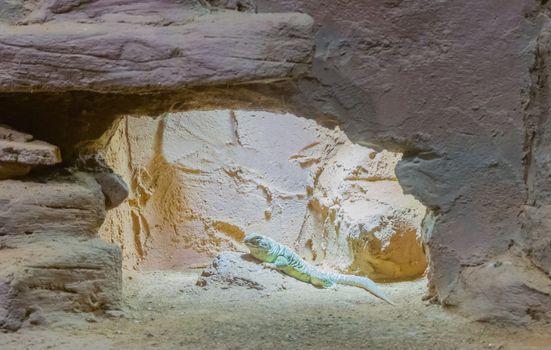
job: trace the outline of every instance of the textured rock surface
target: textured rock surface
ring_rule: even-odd
[[[33,136],[29,134],[20,132],[8,126],[0,124],[0,140],[6,141],[25,142],[31,141],[33,138]]]
[[[479,266],[466,267],[458,283],[462,287],[450,291],[444,300],[451,305],[462,304],[468,314],[480,320],[489,320],[504,319],[520,321],[540,320],[548,320],[551,316],[551,306],[548,302],[551,294],[551,285],[549,281],[549,276],[539,269],[534,269],[531,261],[523,257],[521,252],[512,251],[499,256]],[[496,291],[508,291],[505,295],[496,296]],[[493,299],[497,298],[500,302],[496,304]]]
[[[0,180],[2,180],[20,177],[27,175],[31,171],[31,166],[29,165],[22,164],[10,162],[0,162]]]
[[[85,0],[48,0],[26,1],[0,0],[0,22],[12,24],[18,24],[41,23],[55,21],[77,21],[81,23],[87,23],[111,21],[149,25],[158,25],[181,24],[191,21],[199,13],[207,12],[196,0]]]
[[[550,156],[551,142],[551,119],[549,115],[551,108],[551,103],[549,87],[549,76],[550,72],[549,61],[551,57],[551,23],[548,19],[543,27],[537,42],[536,60],[532,74],[532,84],[531,99],[527,109],[526,122],[526,142],[525,146],[526,158],[526,178],[528,197],[521,219],[524,225],[525,243],[525,248],[532,262],[550,277],[551,275],[551,185],[549,180],[551,173],[551,160]]]
[[[74,22],[52,22],[22,26],[0,25],[0,59],[4,62],[3,73],[0,77],[0,88],[1,92],[80,90],[131,92],[180,89],[184,87],[253,81],[286,79],[302,75],[307,71],[313,47],[311,18],[303,14],[253,15],[234,12],[200,16],[184,25],[158,27],[121,23],[81,24]]]
[[[324,166],[316,180],[309,206],[309,210],[302,227],[298,245],[304,255],[344,272],[366,275],[375,280],[393,280],[419,277],[426,270],[426,258],[422,246],[420,225],[426,209],[411,196],[404,196],[394,173],[394,169],[401,156],[387,151],[378,153],[371,149],[351,144],[341,146]]]
[[[240,242],[247,232],[258,232],[296,249],[307,258],[331,268],[381,279],[401,279],[418,276],[424,272],[426,264],[420,241],[420,222],[425,209],[410,196],[404,196],[394,174],[394,167],[399,157],[388,152],[380,153],[350,143],[342,132],[321,127],[312,121],[286,114],[222,110],[166,114],[160,119],[125,117],[92,148],[99,148],[112,168],[121,173],[131,187],[129,200],[120,207],[108,213],[101,235],[122,245],[127,267],[139,266],[150,268],[181,268],[207,263],[216,252],[229,249],[245,249]]]
[[[294,279],[272,269],[266,268],[251,256],[246,254],[231,252],[221,252],[214,259],[202,272],[195,285],[208,288],[211,287],[225,289],[235,287],[240,287],[262,291],[267,293],[286,289],[289,287],[301,284],[301,282]]]
[[[88,172],[93,173],[95,179],[101,187],[102,192],[105,197],[105,201],[106,209],[111,209],[116,207],[122,203],[129,195],[129,188],[120,175],[116,174],[106,163],[104,159],[98,154],[91,154],[87,155],[83,154],[76,160],[76,168]]]
[[[462,3],[425,1],[353,1],[346,4],[330,1],[285,0],[277,2],[258,0],[258,12],[281,11],[302,11],[313,16],[317,24],[316,51],[313,66],[314,79],[283,88],[290,91],[288,103],[297,106],[299,115],[317,114],[334,116],[352,141],[389,147],[405,153],[396,171],[401,185],[432,210],[432,229],[426,232],[432,271],[430,278],[431,287],[443,303],[452,304],[471,314],[478,305],[478,297],[485,297],[488,304],[483,310],[501,310],[501,305],[528,304],[541,296],[540,291],[528,288],[521,294],[493,282],[492,278],[480,279],[477,285],[459,283],[471,268],[485,264],[516,246],[520,255],[531,254],[533,258],[516,260],[530,272],[545,260],[543,256],[534,258],[533,245],[540,255],[550,234],[544,225],[535,233],[523,229],[522,213],[527,199],[525,176],[535,170],[523,162],[525,140],[534,141],[533,135],[541,135],[534,148],[540,155],[540,169],[545,168],[545,150],[549,143],[545,136],[546,113],[549,109],[545,61],[549,54],[546,29],[542,33],[536,58],[541,63],[535,65],[536,42],[543,24],[549,22],[549,4],[527,0],[503,3],[468,1]],[[510,319],[524,318],[518,314],[488,313]],[[529,115],[536,116],[526,129],[525,121],[527,105]],[[546,183],[545,170],[535,177]],[[525,223],[527,230],[541,220]],[[531,284],[527,274],[523,283]],[[533,193],[544,191],[540,186]]]
[[[52,165],[61,162],[61,155],[58,147],[41,141],[33,141],[33,136],[28,134],[17,131],[5,125],[0,125],[0,180],[20,177],[28,174],[33,166],[42,165]]]
[[[75,173],[77,174],[43,179],[39,182],[35,180],[8,180],[0,181],[0,236],[9,235],[18,235],[41,234],[49,232],[59,233],[61,232],[78,236],[95,236],[105,217],[104,197],[100,187],[90,175],[83,173]]]
[[[52,165],[61,162],[61,157],[59,149],[57,147],[47,143],[39,141],[24,142],[8,141],[0,141],[0,161],[5,162],[9,162],[30,165]]]
[[[26,321],[40,316],[40,311],[94,311],[117,307],[120,301],[122,284],[120,248],[99,239],[76,238],[61,234],[49,234],[47,235],[19,236],[8,236],[0,237],[0,328],[16,330]],[[31,320],[31,324],[38,322]]]
[[[288,84],[275,84],[269,88],[253,87],[255,93],[262,91],[277,96],[285,110],[292,110],[295,114],[337,122],[354,142],[384,146],[403,152],[404,156],[398,167],[398,177],[403,187],[423,202],[431,211],[424,233],[431,259],[430,287],[441,301],[472,313],[482,296],[489,303],[481,310],[497,317],[524,319],[520,313],[491,313],[505,305],[528,305],[542,296],[539,289],[527,288],[521,294],[488,278],[477,280],[477,284],[461,283],[468,272],[512,251],[518,255],[514,265],[523,266],[530,273],[537,269],[549,272],[547,182],[549,174],[547,156],[549,145],[548,129],[549,94],[548,90],[549,26],[550,6],[548,2],[527,0],[503,2],[464,1],[460,4],[452,1],[359,1],[257,0],[258,12],[279,11],[299,11],[312,15],[316,22],[316,47],[311,78]],[[150,24],[157,26],[163,22],[162,17],[182,24],[190,19],[183,14],[196,13],[173,11],[180,2],[163,1],[161,6],[152,6],[152,0],[106,2],[57,0],[18,2],[3,0],[0,4],[0,17],[7,22],[40,23],[62,21],[100,22],[115,18],[122,23]],[[76,109],[77,118],[85,126],[93,118]],[[220,100],[213,97],[205,102],[216,107]],[[530,284],[528,272],[518,283]],[[524,315],[546,315],[525,309]],[[263,99],[251,105],[258,110]],[[189,100],[183,106],[203,103]],[[551,302],[535,308],[541,311]],[[224,102],[235,108],[234,100]]]
[[[205,0],[211,7],[218,8],[236,10],[242,12],[256,12],[257,10],[256,0]]]
[[[104,198],[100,186],[90,173],[53,172],[49,174],[23,180],[0,180],[0,328],[16,330],[23,324],[37,324],[43,321],[42,311],[94,311],[117,307],[121,296],[121,249],[96,237],[105,216]]]
[[[319,127],[314,122],[288,115],[259,112],[235,112],[225,110],[168,114],[160,119],[126,117],[112,131],[104,136],[105,157],[111,167],[121,174],[130,187],[130,199],[108,214],[102,235],[111,240],[122,243],[126,261],[131,267],[144,258],[143,266],[177,268],[210,262],[213,254],[222,250],[244,248],[238,243],[247,232],[254,231],[270,235],[285,244],[292,245],[300,230],[307,208],[307,185],[313,183],[316,171],[341,140],[342,134]],[[271,137],[266,137],[268,129]]]

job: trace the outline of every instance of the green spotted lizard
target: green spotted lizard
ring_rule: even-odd
[[[391,300],[386,297],[373,281],[368,278],[352,275],[327,273],[320,271],[305,261],[288,247],[277,242],[267,237],[256,234],[249,234],[244,237],[244,242],[254,257],[262,261],[267,265],[301,281],[310,283],[321,288],[329,288],[337,284],[349,285],[365,289],[377,297],[393,305],[395,305]]]

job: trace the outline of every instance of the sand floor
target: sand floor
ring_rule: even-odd
[[[307,284],[291,284],[290,288],[269,292],[239,287],[210,286],[205,289],[194,285],[200,271],[164,272],[126,273],[124,278],[125,288],[124,314],[121,318],[116,314],[108,318],[84,314],[48,314],[49,326],[23,329],[15,333],[0,333],[0,349],[211,349],[465,349],[551,349],[551,327],[543,324],[519,327],[473,322],[421,300],[427,280],[383,285],[382,289],[401,305],[395,306],[386,304],[360,289],[345,286],[329,290],[318,289]]]

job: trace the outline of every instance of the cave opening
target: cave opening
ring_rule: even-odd
[[[99,140],[86,144],[84,152],[99,152],[112,169],[121,176],[130,188],[128,199],[118,207],[109,211],[99,233],[101,237],[122,247],[124,268],[144,271],[167,270],[178,271],[207,267],[216,255],[225,251],[248,252],[242,240],[246,234],[254,232],[267,236],[292,248],[304,258],[325,270],[366,276],[378,282],[386,282],[416,279],[424,274],[427,264],[420,233],[425,208],[410,195],[404,195],[393,171],[402,154],[385,151],[380,152],[352,143],[339,128],[330,129],[321,126],[314,121],[286,113],[224,109],[165,113],[156,118],[135,116],[122,116]]]

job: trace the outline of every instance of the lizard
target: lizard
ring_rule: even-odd
[[[304,260],[290,248],[273,240],[268,237],[253,233],[244,236],[244,242],[253,257],[263,262],[266,267],[273,268],[301,281],[309,283],[320,288],[330,288],[337,284],[348,285],[362,288],[390,304],[395,305],[376,285],[370,278],[360,276],[334,273],[328,273],[320,271],[315,267]]]

